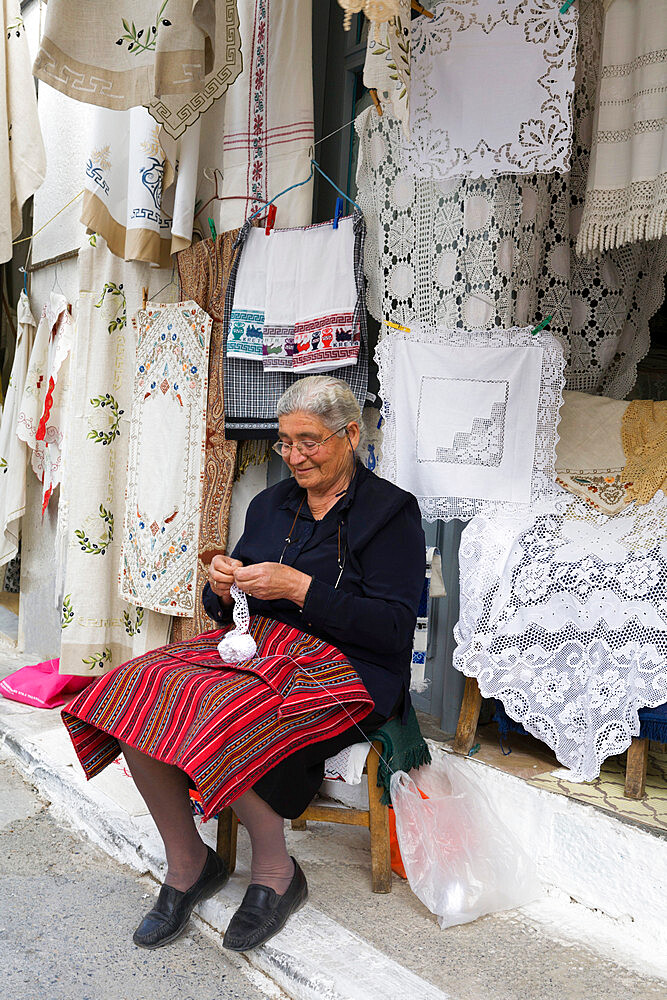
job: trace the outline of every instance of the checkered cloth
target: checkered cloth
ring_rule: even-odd
[[[287,371],[264,371],[254,362],[227,356],[226,344],[234,298],[237,271],[251,224],[247,221],[240,231],[234,246],[235,255],[228,281],[224,314],[225,344],[224,367],[225,409],[225,434],[228,439],[265,439],[278,433],[276,410],[278,401],[289,386],[301,376]],[[360,324],[361,342],[357,364],[333,370],[327,373],[348,383],[362,410],[366,399],[368,376],[368,346],[365,283],[363,264],[366,228],[363,216],[355,209],[354,218],[354,263],[357,298],[354,320]]]

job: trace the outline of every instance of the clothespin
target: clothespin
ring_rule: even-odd
[[[418,2],[418,0],[411,0],[411,9],[416,11],[418,14],[423,15],[429,18],[434,18],[435,14],[433,12],[423,7],[421,3]],[[574,1],[570,0],[570,3]]]
[[[19,271],[23,273],[23,291],[27,296],[27,269],[24,265],[23,267],[19,267]]]
[[[208,217],[208,223],[211,235],[211,238],[215,241],[217,238],[217,234],[215,225],[213,219],[210,217]]]
[[[70,303],[68,303],[67,306],[67,311],[70,316],[72,315],[72,307]]]
[[[410,332],[410,329],[406,327],[390,321],[385,321],[385,325],[391,328],[404,332]]]
[[[383,114],[382,107],[378,97],[377,90],[375,89],[370,89],[369,92],[377,113],[381,117]]]
[[[267,216],[265,232],[266,236],[270,235],[271,231],[275,225],[275,221],[277,213],[277,208],[275,204],[271,204],[269,207]]]
[[[147,287],[142,287],[142,309],[146,311],[149,291]]]
[[[334,230],[338,229],[339,221],[343,211],[343,197],[337,197],[335,207],[335,213],[333,223],[333,228]]]
[[[536,335],[547,327],[552,318],[552,315],[549,315],[544,319],[531,331],[531,335]]]
[[[567,0],[565,1],[560,9],[560,14],[565,14],[568,10],[574,1],[575,0]]]

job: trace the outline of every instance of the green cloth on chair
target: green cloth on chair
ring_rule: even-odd
[[[400,719],[394,718],[386,722],[378,729],[368,735],[370,741],[378,740],[383,744],[382,756],[379,763],[377,785],[383,788],[382,804],[390,805],[390,783],[391,775],[398,770],[408,772],[412,769],[431,763],[431,755],[421,732],[414,708],[411,705],[405,725],[401,723]]]

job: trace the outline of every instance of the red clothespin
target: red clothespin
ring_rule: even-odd
[[[266,224],[265,232],[267,236],[270,235],[271,231],[275,225],[275,221],[277,212],[277,208],[275,204],[269,206]]]
[[[333,223],[333,228],[334,230],[338,229],[339,221],[343,211],[343,197],[337,197],[336,202],[335,209],[335,213]]]

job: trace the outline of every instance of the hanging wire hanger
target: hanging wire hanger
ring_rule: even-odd
[[[156,300],[158,295],[170,286],[175,285],[177,289],[177,297],[180,297],[180,290],[178,284],[175,280],[176,264],[175,261],[172,265],[171,274],[169,280],[159,289],[148,297],[152,300]]]
[[[315,159],[312,158],[313,148],[311,145],[310,173],[306,179],[291,185],[274,196],[270,201],[266,202],[264,207],[271,206],[281,197],[288,192],[306,184],[313,178],[315,170],[337,191],[339,195],[349,202],[361,213],[361,208],[353,199],[340,189],[330,177],[324,172]],[[261,208],[251,215],[245,221],[250,222],[260,214],[263,208]]]
[[[243,195],[224,195],[220,194],[218,184],[222,184],[224,176],[221,170],[217,167],[213,168],[206,167],[203,171],[204,177],[215,184],[215,194],[205,202],[199,209],[194,217],[194,221],[215,201],[221,202],[227,200],[241,200],[253,202],[258,202],[263,206],[269,204],[253,196]]]

